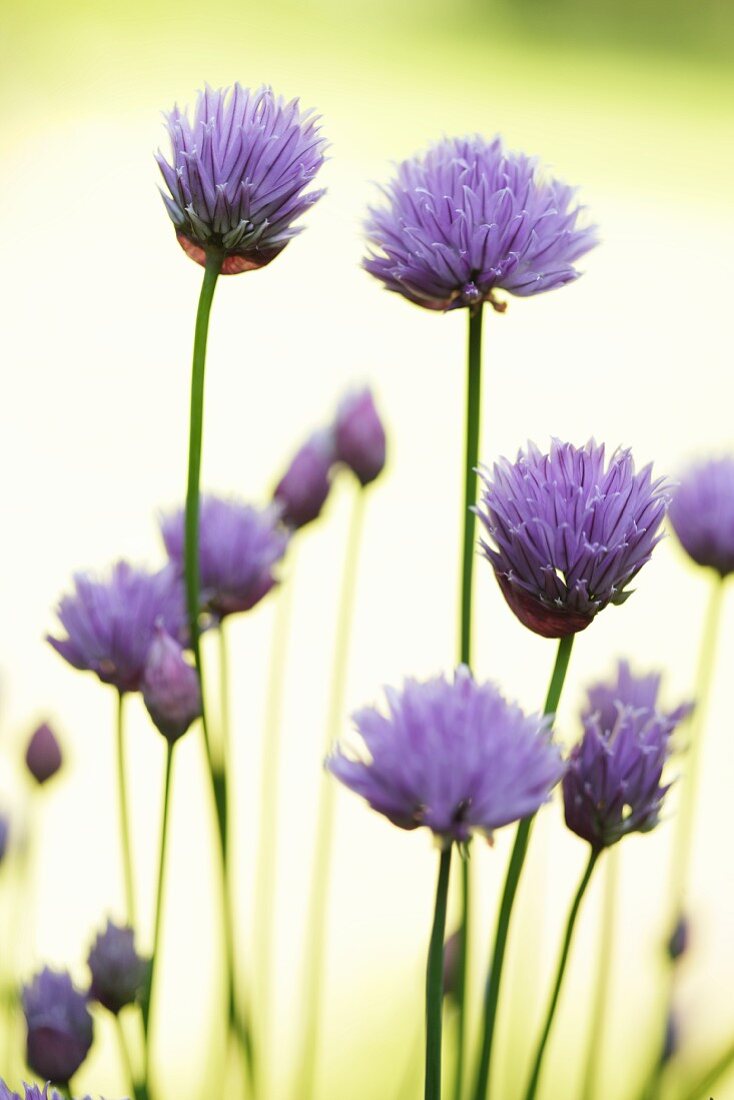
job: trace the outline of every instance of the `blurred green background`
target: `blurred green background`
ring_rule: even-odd
[[[221,284],[215,305],[209,365],[204,483],[262,500],[301,436],[328,419],[340,392],[358,380],[374,385],[391,431],[391,465],[368,510],[349,695],[349,707],[376,698],[380,684],[449,667],[454,660],[463,389],[464,317],[428,315],[381,291],[359,268],[363,207],[394,162],[446,133],[501,131],[510,146],[538,153],[563,177],[579,184],[603,236],[582,280],[562,292],[518,302],[487,324],[483,460],[553,434],[632,445],[639,459],[673,475],[692,454],[734,445],[730,318],[734,271],[733,6],[720,0],[659,3],[508,0],[233,3],[9,3],[3,0],[0,46],[2,305],[5,388],[0,415],[4,510],[1,631],[3,796],[33,820],[37,909],[26,921],[25,972],[41,959],[78,968],[94,929],[121,903],[112,786],[112,697],[91,679],[71,672],[43,643],[55,601],[74,569],[103,566],[118,555],[160,561],[154,514],[183,494],[190,346],[200,273],[179,251],[158,195],[153,151],[165,138],[159,113],[203,85],[267,82],[322,112],[332,158],[322,174],[330,192],[307,219],[307,230],[271,268]],[[421,1021],[421,974],[433,895],[434,855],[425,837],[399,833],[340,794],[320,1099],[419,1098],[420,1085],[406,1086]],[[318,784],[338,578],[350,501],[345,485],[298,551],[285,736],[278,923],[278,1061],[273,1098],[291,1096],[288,1062],[303,1010],[298,998],[302,922]],[[217,926],[209,864],[210,824],[197,738],[182,745],[175,803],[159,1051],[166,1096],[188,1100],[206,1092],[205,1067],[221,1048],[212,1006]],[[730,598],[711,710],[693,888],[694,947],[680,989],[686,1044],[678,1081],[733,1035],[734,885],[729,849],[733,750],[727,672],[734,658],[734,611]],[[671,702],[690,693],[706,585],[685,564],[672,539],[660,547],[627,606],[609,611],[579,642],[559,723],[565,740],[576,738],[583,687],[625,653],[641,668],[664,667]],[[624,845],[623,904],[603,1098],[617,1100],[634,1092],[654,1020],[670,827]],[[524,1070],[567,905],[584,856],[553,805],[536,836],[513,947],[513,1019],[503,1021],[504,1100]],[[233,626],[242,954],[248,957],[260,741],[273,600]],[[478,669],[532,709],[540,706],[553,655],[548,644],[521,631],[480,563],[477,596]],[[599,902],[592,890],[549,1063],[544,1097],[573,1096],[578,1089]],[[150,909],[163,751],[140,709],[132,708],[131,770],[141,897]],[[29,728],[48,714],[64,734],[72,765],[42,804],[22,797],[12,763]],[[510,837],[500,836],[494,849],[476,852],[483,891],[475,923],[484,952]],[[78,1080],[90,1092],[119,1096],[124,1086],[113,1040],[101,1026],[102,1043]],[[716,1100],[734,1097],[732,1081],[715,1090]]]

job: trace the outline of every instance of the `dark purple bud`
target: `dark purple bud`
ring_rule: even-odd
[[[675,1057],[680,1047],[681,1040],[680,1027],[678,1016],[675,1010],[671,1010],[667,1020],[662,1052],[661,1053],[661,1064],[666,1065]]]
[[[1,864],[7,852],[10,833],[10,821],[7,815],[0,813],[0,862]]]
[[[444,944],[443,971],[443,996],[447,998],[456,998],[458,993],[460,962],[461,964],[461,930],[457,928],[446,940]]]
[[[83,1063],[93,1042],[93,1020],[87,1008],[86,996],[75,988],[68,973],[45,968],[22,990],[22,1003],[27,1025],[27,1041],[26,1060],[31,1071],[44,1080],[66,1085]]]
[[[135,1002],[145,983],[148,963],[136,953],[133,930],[128,927],[121,927],[108,920],[106,929],[97,936],[89,953],[88,964],[91,975],[90,997],[115,1014],[127,1005]]]
[[[27,767],[30,773],[40,786],[44,784],[60,770],[63,761],[60,745],[52,729],[47,723],[43,723],[35,731],[31,737],[28,745],[25,758]]]
[[[690,928],[689,923],[685,916],[681,916],[678,921],[668,941],[667,948],[668,955],[671,961],[677,961],[685,954],[689,947],[690,935]]]
[[[274,491],[274,499],[281,507],[281,518],[286,525],[295,529],[301,528],[316,519],[320,514],[331,487],[330,471],[335,460],[334,441],[331,432],[322,431],[311,436],[295,455],[289,467]]]
[[[385,431],[370,391],[366,388],[347,395],[342,401],[337,412],[335,427],[336,455],[338,460],[345,463],[355,474],[364,487],[377,478],[384,468],[386,457],[386,440]]]
[[[162,627],[158,627],[150,648],[143,675],[142,692],[144,703],[156,727],[171,744],[178,740],[201,713],[201,698],[197,671],[186,659],[182,648]]]

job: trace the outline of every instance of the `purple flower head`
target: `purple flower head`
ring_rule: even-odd
[[[371,707],[356,712],[354,721],[368,754],[351,753],[337,746],[326,765],[336,777],[397,826],[410,830],[424,825],[445,842],[467,841],[475,830],[491,835],[495,829],[535,813],[563,774],[564,767],[559,750],[551,741],[549,719],[526,716],[517,706],[507,702],[493,684],[477,684],[466,666],[460,666],[451,680],[442,675],[425,682],[407,679],[401,692],[387,689],[388,714]]]
[[[319,134],[319,118],[310,111],[302,112],[297,99],[287,103],[267,86],[253,91],[235,84],[233,88],[200,91],[192,120],[176,106],[166,119],[173,153],[170,162],[159,152],[156,158],[169,193],[160,191],[180,243],[189,256],[203,265],[209,253],[223,257],[222,273],[233,274],[257,269],[271,262],[300,230],[292,224],[322,196],[323,190],[307,190],[324,161],[325,141]]]
[[[363,266],[389,289],[424,307],[439,310],[476,307],[487,300],[500,311],[506,307],[493,296],[497,288],[519,296],[528,296],[565,285],[580,276],[573,264],[597,243],[596,228],[583,223],[582,208],[575,202],[575,190],[542,172],[537,160],[505,149],[499,136],[490,141],[478,136],[441,140],[425,153],[400,163],[394,178],[383,190],[385,205],[370,208],[365,228],[372,248]]]
[[[183,585],[177,571],[169,566],[157,572],[149,572],[122,561],[115,564],[109,576],[103,579],[81,574],[74,576],[75,592],[62,598],[57,615],[68,635],[64,638],[47,637],[54,649],[75,668],[95,672],[102,682],[112,684],[122,692],[138,690],[157,623],[161,624],[171,636],[183,639],[187,630]]]
[[[713,568],[723,577],[734,572],[734,455],[698,463],[688,470],[673,493],[669,511],[670,521],[684,549],[696,564]]]
[[[337,458],[351,469],[364,487],[377,478],[384,468],[386,457],[386,439],[385,430],[377,410],[370,390],[366,388],[346,395],[338,408],[335,426],[336,452]]]
[[[150,647],[141,686],[144,703],[156,727],[171,744],[180,738],[201,713],[201,696],[198,675],[195,668],[187,661],[182,647],[159,626]]]
[[[0,864],[3,861],[7,853],[10,836],[10,818],[5,814],[0,811]]]
[[[662,801],[669,785],[661,785],[662,772],[671,750],[671,735],[677,726],[691,711],[690,705],[684,704],[667,713],[658,709],[657,698],[660,678],[656,676],[634,677],[625,662],[620,662],[616,683],[596,685],[589,690],[587,704],[582,715],[583,737],[571,752],[563,784],[566,823],[570,829],[598,850],[612,845],[629,833],[650,831],[658,822]]]
[[[59,741],[51,728],[47,723],[43,723],[33,732],[27,747],[25,759],[28,770],[38,784],[42,785],[54,776],[60,769],[62,765],[62,755]]]
[[[22,1098],[19,1093],[14,1092],[4,1081],[0,1080],[0,1100],[63,1100],[57,1090],[51,1089],[48,1083],[41,1087],[35,1084],[31,1085],[23,1084],[24,1094]]]
[[[331,488],[331,471],[335,458],[333,432],[321,431],[311,436],[298,450],[274,491],[274,499],[280,507],[282,521],[291,529],[299,529],[316,519],[320,514]]]
[[[133,930],[128,927],[121,927],[108,920],[106,928],[95,939],[88,956],[88,965],[91,975],[90,997],[116,1015],[126,1005],[134,1003],[143,988],[147,974],[148,963],[136,953]]]
[[[591,440],[581,449],[554,439],[549,454],[542,454],[532,442],[514,463],[504,458],[481,474],[484,485],[482,507],[477,511],[489,537],[480,545],[492,565],[504,597],[515,614],[528,628],[545,637],[558,638],[584,630],[599,611],[611,603],[620,604],[631,594],[626,587],[650,557],[669,501],[665,479],[652,480],[651,465],[637,473],[629,450],[617,450],[605,464],[605,449]]]
[[[93,1022],[88,1010],[85,995],[75,988],[69,974],[45,968],[22,990],[22,1003],[27,1025],[27,1065],[37,1076],[60,1084],[68,1082],[84,1061],[93,1041]]]
[[[289,536],[279,523],[279,508],[272,505],[260,510],[236,500],[206,495],[200,501],[199,538],[200,596],[202,609],[219,620],[230,614],[249,610],[261,600],[277,582],[272,568],[284,556]],[[179,571],[183,571],[185,513],[183,509],[161,518],[161,530],[167,553]]]

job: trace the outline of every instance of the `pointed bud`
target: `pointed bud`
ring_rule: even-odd
[[[335,459],[333,439],[331,432],[319,432],[310,437],[295,455],[289,467],[274,491],[274,499],[281,505],[283,522],[291,528],[298,529],[313,521],[319,516],[330,491],[330,471]]]
[[[668,941],[667,948],[668,955],[671,961],[677,961],[685,954],[688,949],[690,936],[690,930],[689,923],[685,916],[681,916],[678,921]]]
[[[10,833],[10,820],[6,814],[0,813],[0,862],[1,864],[7,852]]]
[[[385,431],[370,391],[366,388],[347,395],[342,401],[337,411],[335,433],[337,458],[351,469],[364,487],[376,479],[384,468],[386,457],[386,440]]]
[[[182,647],[159,625],[147,657],[142,684],[143,701],[155,725],[165,738],[172,744],[184,734],[192,723],[201,713],[201,698],[197,671],[187,662]]]
[[[91,948],[88,957],[88,966],[91,974],[90,997],[115,1015],[126,1005],[134,1003],[143,989],[147,972],[147,962],[136,952],[133,931],[130,927],[121,927],[108,920],[105,930],[98,935]]]
[[[62,755],[59,743],[52,729],[47,723],[43,723],[35,731],[31,737],[27,749],[25,759],[28,770],[38,784],[42,785],[54,776],[60,769],[62,765]]]

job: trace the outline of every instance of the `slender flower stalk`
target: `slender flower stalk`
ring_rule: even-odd
[[[126,1035],[119,1014],[115,1014],[114,1018],[121,1063],[135,1100],[148,1100],[149,1094],[147,1084],[138,1082],[133,1066]]]
[[[610,990],[616,916],[619,875],[618,852],[612,849],[604,869],[604,888],[598,957],[598,965],[587,1052],[581,1095],[584,1100],[592,1100],[596,1093]]]
[[[443,989],[443,966],[444,944],[451,859],[453,844],[449,842],[441,851],[434,916],[428,955],[426,983],[426,1047],[424,1100],[441,1100]]]
[[[120,832],[125,898],[125,921],[132,927],[136,927],[136,913],[131,836],[125,762],[124,713],[125,692],[117,691],[116,747],[117,751],[117,776]]]
[[[534,1100],[538,1088],[544,1055],[554,1019],[564,977],[574,931],[581,904],[601,851],[593,848],[570,910],[553,989],[543,1029],[537,1050],[533,1068],[524,1100]]]
[[[326,938],[329,883],[333,842],[333,827],[335,808],[335,785],[325,777],[321,787],[305,939],[305,968],[302,1005],[304,1021],[298,1078],[298,1100],[312,1100],[314,1095],[323,1003],[324,973],[324,953]],[[365,507],[365,491],[358,485],[355,494],[345,557],[335,641],[335,653],[326,730],[326,745],[327,751],[337,739],[343,719],[358,566]]]
[[[684,1092],[680,1095],[680,1100],[701,1100],[710,1095],[711,1088],[726,1074],[734,1067],[734,1041],[724,1051],[714,1064]]]
[[[513,907],[528,847],[534,814],[520,821],[515,840],[506,877],[498,915],[491,960],[485,990],[481,1052],[473,1100],[484,1100],[489,1096],[491,1060],[502,974]],[[544,706],[544,715],[556,714],[570,659],[575,634],[569,634],[559,640],[556,658]]]

